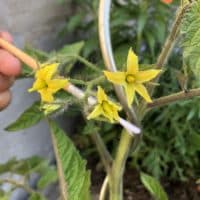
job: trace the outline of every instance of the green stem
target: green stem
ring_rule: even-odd
[[[110,174],[112,161],[113,161],[111,156],[106,147],[101,137],[98,133],[93,133],[91,136],[95,144],[100,156],[102,162],[106,170],[107,174]]]
[[[176,17],[176,18],[173,24],[170,32],[164,44],[160,54],[158,57],[156,64],[156,67],[159,69],[165,68],[164,67],[171,53],[177,38],[180,28],[181,22],[185,13],[191,5],[191,3],[189,3],[184,6],[181,6],[178,10]],[[146,101],[145,103],[144,100],[139,109],[140,111],[140,117],[142,117],[138,120],[140,120],[143,118],[147,111],[147,106]],[[153,94],[155,86],[152,86],[147,88],[151,96]],[[155,82],[158,82],[160,77],[159,75],[155,80]]]
[[[76,60],[78,60],[84,64],[89,68],[94,71],[99,72],[100,72],[102,71],[98,68],[99,67],[94,64],[90,62],[84,58],[78,55],[74,56],[74,57],[78,59]]]
[[[192,89],[186,92],[184,91],[177,93],[176,93],[166,96],[156,99],[151,103],[150,103],[146,106],[149,108],[153,108],[166,105],[177,101],[189,99],[193,97],[195,97],[200,96],[200,88],[196,88],[198,89]]]
[[[75,79],[70,78],[70,82],[73,84],[79,85],[83,85],[86,86],[88,84],[86,82],[81,80]]]
[[[161,68],[164,66],[167,61],[170,54],[172,50],[176,40],[177,36],[179,32],[180,27],[182,19],[185,13],[190,6],[190,3],[186,5],[182,7],[181,7],[172,26],[171,32],[170,33],[166,41],[158,58],[156,63],[156,67],[160,69]]]
[[[98,68],[99,67],[94,64],[90,62],[86,59],[81,56],[77,55],[69,54],[67,55],[63,55],[65,56],[59,55],[58,55],[54,57],[49,61],[53,62],[53,61],[55,62],[57,60],[62,60],[60,59],[65,60],[67,58],[71,57],[74,58],[75,58],[79,61],[84,64],[89,68],[94,71],[98,72],[98,73],[102,71],[102,70]],[[68,59],[66,60],[67,61],[68,61]]]
[[[17,187],[18,188],[22,188],[23,189],[30,194],[35,193],[39,193],[37,194],[41,195],[39,192],[35,191],[30,187],[27,185],[23,183],[18,182],[12,179],[10,179],[4,178],[6,179],[1,179],[0,182],[0,184],[7,183],[11,184]]]
[[[115,160],[113,161],[113,165],[111,175],[109,176],[110,194],[110,200],[123,200],[123,177],[125,166],[129,153],[132,144],[133,138],[133,137],[124,130],[123,129],[119,145],[117,149],[117,152]]]
[[[87,84],[91,84],[93,87],[93,85],[97,85],[105,80],[105,76],[101,76],[99,77],[87,82]]]

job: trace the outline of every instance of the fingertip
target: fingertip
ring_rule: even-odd
[[[10,104],[12,95],[11,94],[10,90],[6,90],[6,91],[0,93],[0,110],[4,109],[5,108]]]
[[[13,42],[13,38],[12,37],[9,33],[4,31],[0,31],[0,37],[11,43]]]
[[[18,76],[20,74],[21,70],[21,64],[19,60],[15,57],[7,52],[1,49],[0,50],[0,72],[5,75],[10,76]]]

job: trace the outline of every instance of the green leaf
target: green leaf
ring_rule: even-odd
[[[6,194],[2,196],[0,196],[0,199],[2,200],[9,200],[10,199],[10,195],[6,195]]]
[[[78,42],[71,44],[66,45],[58,51],[56,52],[56,56],[55,56],[57,59],[59,63],[64,63],[63,65],[64,71],[65,73],[69,73],[74,64],[77,59],[77,57],[80,53],[84,45],[84,43],[85,42],[82,41]]]
[[[30,107],[22,113],[16,121],[12,123],[4,129],[7,131],[17,131],[28,128],[36,124],[41,121],[44,117],[44,114],[41,112],[40,107],[40,103],[38,102],[36,102],[32,104],[31,107]]]
[[[32,193],[29,198],[29,200],[45,200],[47,199],[43,196],[37,193]]]
[[[29,55],[35,59],[39,62],[42,63],[47,61],[49,57],[49,54],[41,50],[37,49],[34,48],[28,45],[26,45],[24,49],[25,52]]]
[[[193,149],[199,150],[200,152],[200,134],[194,133],[192,135],[191,133],[190,140],[190,144],[192,145]]]
[[[39,171],[39,169],[43,168],[45,162],[46,167],[48,165],[46,161],[45,161],[41,158],[35,156],[30,158],[19,160],[18,160],[15,158],[13,158],[5,163],[0,165],[0,174],[6,173],[7,172],[11,172],[23,175],[30,173],[30,171],[33,172]]]
[[[81,41],[79,42],[78,42],[71,44],[66,45],[57,52],[59,54],[64,54],[69,55],[67,54],[72,55],[79,55],[80,52],[84,45],[84,43],[85,42]]]
[[[73,143],[58,126],[55,122],[51,121],[49,123],[52,134],[54,150],[55,152],[57,163],[59,180],[63,199],[77,200],[89,200],[90,198],[90,194],[89,190],[90,184],[90,172],[86,170],[86,163],[81,157],[79,153],[75,147]]]
[[[200,34],[200,0],[193,2],[192,6],[185,15],[183,21],[181,28],[181,32],[183,39],[182,38],[183,54],[184,61],[186,65],[186,66],[190,67],[196,77],[198,83],[197,83],[199,86],[200,82]]]
[[[49,170],[48,168],[39,180],[37,184],[37,185],[39,189],[43,189],[48,186],[48,185],[53,183],[56,182],[58,177],[57,178],[57,173],[55,169],[51,168]]]
[[[140,175],[141,180],[145,187],[156,200],[168,200],[167,194],[166,193],[160,184],[155,178],[144,173],[141,173],[141,177]]]

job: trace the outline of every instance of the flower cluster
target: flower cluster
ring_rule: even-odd
[[[131,48],[128,53],[127,60],[127,70],[114,72],[104,71],[104,74],[110,82],[120,85],[124,87],[127,100],[129,106],[131,106],[134,100],[135,94],[136,92],[140,95],[148,102],[152,101],[144,84],[145,83],[155,78],[160,72],[160,70],[152,69],[143,71],[139,69],[138,58]],[[64,89],[74,95],[78,98],[84,97],[84,92],[76,87],[69,83],[68,79],[65,79],[57,74],[59,63],[55,63],[51,64],[42,64],[35,74],[35,81],[33,85],[29,90],[29,92],[37,91],[41,96],[41,101],[44,102],[43,105],[44,110],[48,113],[48,112],[59,108],[59,106],[54,104],[54,94],[60,90]],[[119,123],[128,129],[134,131],[132,132],[140,133],[140,129],[136,127],[120,117],[118,113],[122,108],[118,105],[110,100],[102,88],[98,85],[97,97],[95,100],[93,97],[93,103],[92,105],[96,104],[92,112],[88,115],[87,119],[92,119],[97,118],[103,116],[107,120],[112,123],[118,122]]]

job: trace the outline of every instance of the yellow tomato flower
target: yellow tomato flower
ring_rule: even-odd
[[[112,82],[113,83],[121,85],[124,87],[127,98],[128,104],[130,107],[135,97],[135,92],[139,93],[147,102],[151,102],[152,101],[149,95],[147,90],[143,84],[144,83],[151,80],[157,76],[160,72],[162,70],[156,70],[154,69],[142,71],[139,71],[138,58],[132,50],[131,48],[129,49],[127,60],[127,71],[125,72],[114,72],[104,71],[104,73],[108,80]]]
[[[28,91],[30,92],[37,91],[39,92],[41,96],[41,100],[45,102],[52,102],[54,99],[53,94],[65,87],[69,80],[65,79],[60,78],[62,77],[56,76],[57,69],[59,65],[59,63],[54,63],[52,64],[47,64],[41,65],[41,68],[40,68],[36,71],[35,76],[36,80],[33,85]]]
[[[92,119],[97,117],[101,115],[108,119],[111,123],[113,123],[120,120],[119,119],[118,111],[121,110],[121,107],[109,100],[103,89],[99,86],[98,85],[97,98],[98,104],[96,105],[94,109],[89,115],[87,118],[88,119]]]

